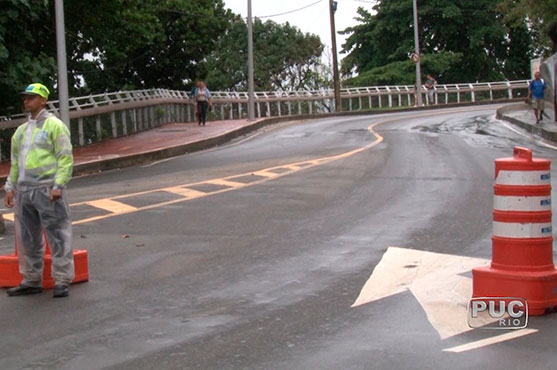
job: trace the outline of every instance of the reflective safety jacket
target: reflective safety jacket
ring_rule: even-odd
[[[35,120],[30,119],[24,124],[18,127],[12,138],[11,145],[11,171],[5,186],[6,191],[15,190],[24,191],[44,187],[54,187],[63,188],[71,178],[73,167],[73,161],[72,148],[69,130],[64,123],[53,115],[43,110],[38,115]]]

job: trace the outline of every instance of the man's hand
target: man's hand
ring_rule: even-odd
[[[7,208],[13,208],[14,206],[14,192],[12,191],[7,191],[5,195],[4,203]]]
[[[56,189],[52,188],[50,194],[50,201],[53,202],[61,198],[62,196],[62,189]]]

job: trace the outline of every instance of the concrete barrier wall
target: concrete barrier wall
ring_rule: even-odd
[[[546,103],[546,109],[554,110],[556,89],[557,81],[557,53],[556,53],[542,63],[540,70],[543,79],[547,82],[548,88],[548,92],[545,97]]]

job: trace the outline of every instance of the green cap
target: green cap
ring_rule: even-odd
[[[48,97],[50,93],[47,87],[42,84],[38,83],[35,83],[28,85],[24,92],[20,93],[26,95],[38,95],[44,98],[48,98]]]

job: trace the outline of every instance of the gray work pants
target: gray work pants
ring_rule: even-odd
[[[67,285],[71,283],[75,275],[72,245],[72,227],[70,213],[64,190],[62,198],[53,202],[50,201],[50,188],[45,187],[16,193],[15,202],[15,228],[16,240],[19,258],[19,268],[23,278],[22,284],[30,286],[41,286],[44,265],[45,245],[43,234],[44,228],[52,254],[52,276],[57,285]]]

